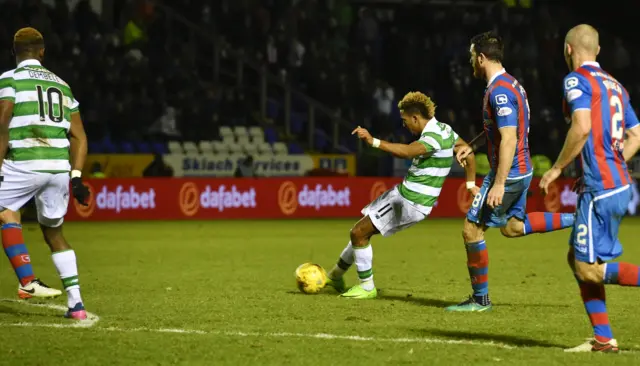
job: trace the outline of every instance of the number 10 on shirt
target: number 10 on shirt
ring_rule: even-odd
[[[50,87],[45,90],[42,85],[36,85],[38,96],[39,116],[41,121],[45,121],[47,115],[52,122],[58,123],[63,121],[64,114],[63,109],[63,95],[61,90],[55,87]],[[58,108],[54,108],[54,103],[57,102]],[[45,95],[46,93],[46,105],[45,102]],[[47,114],[45,114],[45,109],[47,110]],[[57,95],[57,99],[53,98]]]

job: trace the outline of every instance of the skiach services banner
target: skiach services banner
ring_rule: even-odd
[[[233,177],[238,166],[247,156],[243,154],[235,154],[231,155],[221,154],[194,154],[172,154],[164,155],[163,159],[167,165],[171,166],[176,177]],[[264,177],[293,176],[302,176],[314,168],[314,159],[308,155],[254,155],[254,168],[257,175]]]
[[[88,206],[80,206],[72,198],[66,219],[70,221],[149,220],[225,219],[280,219],[303,218],[358,218],[361,209],[384,192],[402,181],[397,178],[310,177],[306,178],[219,179],[200,178],[139,178],[86,180],[92,194]],[[570,190],[572,180],[564,179],[553,184],[550,195],[543,196],[537,188],[538,180],[534,179],[527,205],[527,211],[574,212],[578,195]],[[466,191],[464,178],[449,178],[445,183],[439,201],[429,217],[463,218],[470,206],[473,198]]]

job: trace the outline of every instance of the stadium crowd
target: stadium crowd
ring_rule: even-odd
[[[438,102],[438,118],[451,124],[465,137],[471,138],[479,132],[483,82],[473,80],[468,61],[468,44],[470,36],[487,29],[489,23],[506,39],[506,67],[527,89],[532,109],[531,144],[533,153],[555,156],[560,148],[565,126],[561,108],[561,80],[566,71],[562,55],[562,43],[565,30],[577,20],[562,5],[539,5],[529,9],[502,6],[370,6],[356,5],[347,0],[290,0],[234,1],[185,0],[180,2],[164,1],[164,6],[175,6],[175,11],[210,33],[219,36],[223,46],[242,50],[247,57],[267,65],[270,72],[283,76],[295,87],[328,106],[342,111],[342,116],[351,121],[359,121],[381,135],[405,139],[397,113],[396,103],[408,90],[424,90]],[[70,83],[79,100],[90,139],[136,140],[167,139],[195,140],[215,138],[219,125],[260,123],[255,117],[259,107],[248,78],[244,86],[214,83],[201,62],[211,57],[211,47],[188,47],[187,42],[170,29],[162,10],[146,0],[116,0],[113,18],[107,21],[92,10],[87,0],[81,0],[74,9],[69,9],[66,0],[56,0],[52,7],[39,0],[6,0],[0,15],[0,65],[5,69],[12,69],[11,36],[20,26],[31,25],[41,30],[48,44],[45,65]],[[640,95],[640,78],[633,70],[640,60],[637,50],[603,33],[602,44],[612,45],[601,54],[604,65],[627,86],[632,97]],[[276,123],[282,123],[282,113]]]
[[[4,71],[15,67],[15,61],[11,53],[12,34],[21,27],[29,25],[41,30],[45,38],[46,46],[45,65],[66,80],[72,87],[80,103],[84,121],[90,140],[111,139],[117,141],[130,140],[157,139],[166,136],[177,139],[213,138],[219,113],[228,118],[242,118],[236,114],[248,109],[235,102],[221,103],[224,98],[222,89],[202,80],[191,66],[194,55],[176,49],[164,42],[165,24],[155,18],[148,8],[138,2],[122,1],[113,21],[106,21],[92,9],[88,0],[82,0],[71,10],[66,0],[55,0],[55,6],[49,6],[41,0],[8,0],[2,2],[3,10],[0,16],[0,65]]]
[[[468,51],[470,36],[491,28],[497,30],[505,39],[505,63],[509,71],[526,87],[532,107],[532,125],[530,137],[533,153],[554,156],[558,153],[565,128],[561,105],[561,80],[567,71],[562,55],[563,38],[567,29],[579,20],[571,9],[559,2],[542,3],[530,9],[498,3],[489,7],[487,1],[465,6],[371,5],[355,5],[347,0],[319,1],[315,0],[221,1],[191,0],[189,4],[175,9],[190,19],[222,35],[229,43],[268,65],[274,73],[286,73],[293,85],[333,108],[341,108],[347,119],[370,121],[374,131],[405,136],[398,121],[396,103],[408,90],[425,90],[439,105],[438,116],[469,138],[477,134],[480,127],[479,107],[483,91],[483,83],[472,79]],[[629,86],[631,95],[640,95],[640,78],[632,71],[640,59],[636,50],[603,32],[602,44],[611,45],[600,57],[608,70]]]

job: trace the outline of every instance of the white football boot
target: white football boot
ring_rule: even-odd
[[[586,342],[582,344],[575,347],[563,350],[566,352],[590,352],[613,353],[619,353],[619,348],[616,340],[612,339],[605,343],[598,342],[593,338],[588,338]]]
[[[37,298],[55,298],[61,295],[62,293],[61,291],[53,288],[51,288],[38,279],[36,278],[26,285],[25,286],[19,285],[18,292],[18,297],[22,299]]]

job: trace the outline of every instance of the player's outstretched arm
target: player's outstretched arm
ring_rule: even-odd
[[[75,112],[71,114],[70,133],[70,154],[72,170],[82,171],[86,160],[87,152],[87,139],[82,120],[79,112]]]
[[[9,125],[13,114],[14,102],[11,100],[0,100],[0,167],[1,167],[5,157],[8,149],[9,135]]]
[[[625,161],[628,161],[634,157],[640,148],[640,124],[626,130],[627,137],[624,144],[623,156]]]
[[[369,132],[365,128],[358,127],[351,133],[357,135],[360,139],[364,141],[369,145],[389,153],[399,158],[408,159],[412,159],[417,156],[426,155],[428,151],[425,145],[417,141],[410,144],[393,143],[373,138]]]

